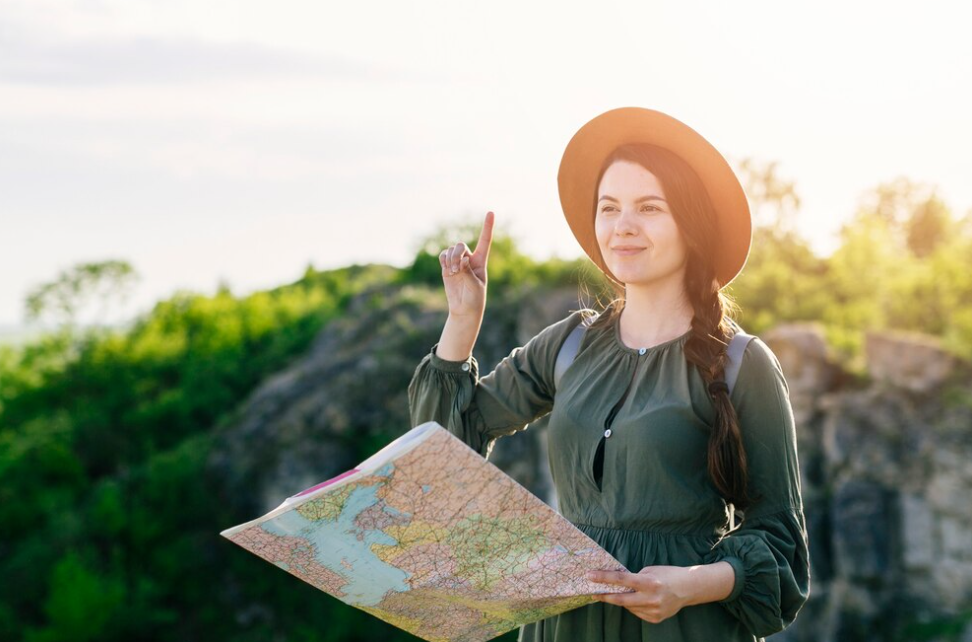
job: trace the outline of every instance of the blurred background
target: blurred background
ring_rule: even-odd
[[[483,372],[567,311],[606,299],[605,284],[577,246],[560,212],[555,175],[565,144],[581,124],[609,108],[636,104],[670,113],[703,134],[727,157],[747,189],[756,225],[750,261],[728,291],[742,308],[740,324],[765,339],[784,364],[797,421],[812,564],[811,600],[780,640],[972,640],[972,160],[972,40],[967,36],[972,10],[954,3],[701,3],[376,3],[100,0],[1,0],[0,22],[0,640],[405,640],[416,639],[301,582],[218,536],[221,530],[261,515],[301,489],[345,471],[409,428],[406,388],[416,365],[438,338],[447,313],[436,254],[459,239],[474,247],[485,211],[497,212],[486,321],[475,351]],[[491,459],[540,496],[552,502],[542,421],[497,443]]]

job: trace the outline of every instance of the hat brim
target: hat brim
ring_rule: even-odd
[[[575,237],[593,262],[610,278],[620,283],[606,266],[596,240],[594,223],[597,175],[605,158],[619,146],[626,143],[641,142],[661,146],[677,154],[691,166],[702,182],[717,215],[718,252],[714,258],[715,275],[721,289],[729,284],[742,270],[746,262],[752,242],[752,221],[747,197],[735,173],[720,152],[692,128],[671,116],[655,110],[638,107],[623,107],[608,111],[592,119],[577,131],[568,144],[563,155],[558,173],[558,187],[563,212]]]

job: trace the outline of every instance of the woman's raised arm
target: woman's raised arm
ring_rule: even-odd
[[[579,311],[547,327],[522,346],[514,348],[488,375],[480,377],[478,364],[472,353],[482,323],[486,294],[486,266],[491,239],[494,214],[488,211],[474,254],[461,242],[440,253],[443,280],[449,304],[449,315],[440,339],[418,365],[408,388],[411,421],[413,427],[428,421],[436,421],[486,458],[496,439],[520,430],[552,409],[554,394],[554,367],[558,351],[569,333],[582,319]]]
[[[495,215],[488,211],[474,252],[470,252],[465,243],[461,242],[443,250],[439,255],[443,281],[449,308],[449,314],[438,345],[438,355],[445,360],[458,361],[465,360],[471,355],[481,327],[485,309],[487,282],[487,264]]]

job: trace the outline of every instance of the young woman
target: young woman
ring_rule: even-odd
[[[441,338],[418,365],[408,391],[413,426],[433,419],[487,457],[496,438],[518,431],[549,412],[549,460],[562,514],[633,572],[599,571],[592,581],[629,587],[633,592],[597,595],[597,602],[520,628],[520,641],[749,642],[781,630],[793,621],[809,594],[809,562],[794,423],[786,382],[776,356],[758,336],[748,343],[731,397],[723,380],[727,344],[739,326],[729,318],[730,302],[721,291],[741,270],[749,253],[752,226],[746,196],[726,160],[703,137],[676,119],[654,110],[621,107],[598,116],[576,132],[563,155],[559,175],[560,197],[567,221],[584,250],[614,285],[617,296],[596,319],[591,310],[580,310],[547,327],[481,378],[473,351],[485,308],[488,255],[495,215],[488,212],[475,252],[460,242],[439,254],[449,313]],[[579,323],[589,324],[575,358],[554,389],[554,366],[561,344]]]

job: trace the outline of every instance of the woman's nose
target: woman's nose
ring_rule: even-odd
[[[634,219],[634,214],[630,212],[627,208],[622,208],[616,221],[615,230],[618,233],[628,233],[634,231],[636,227]]]

